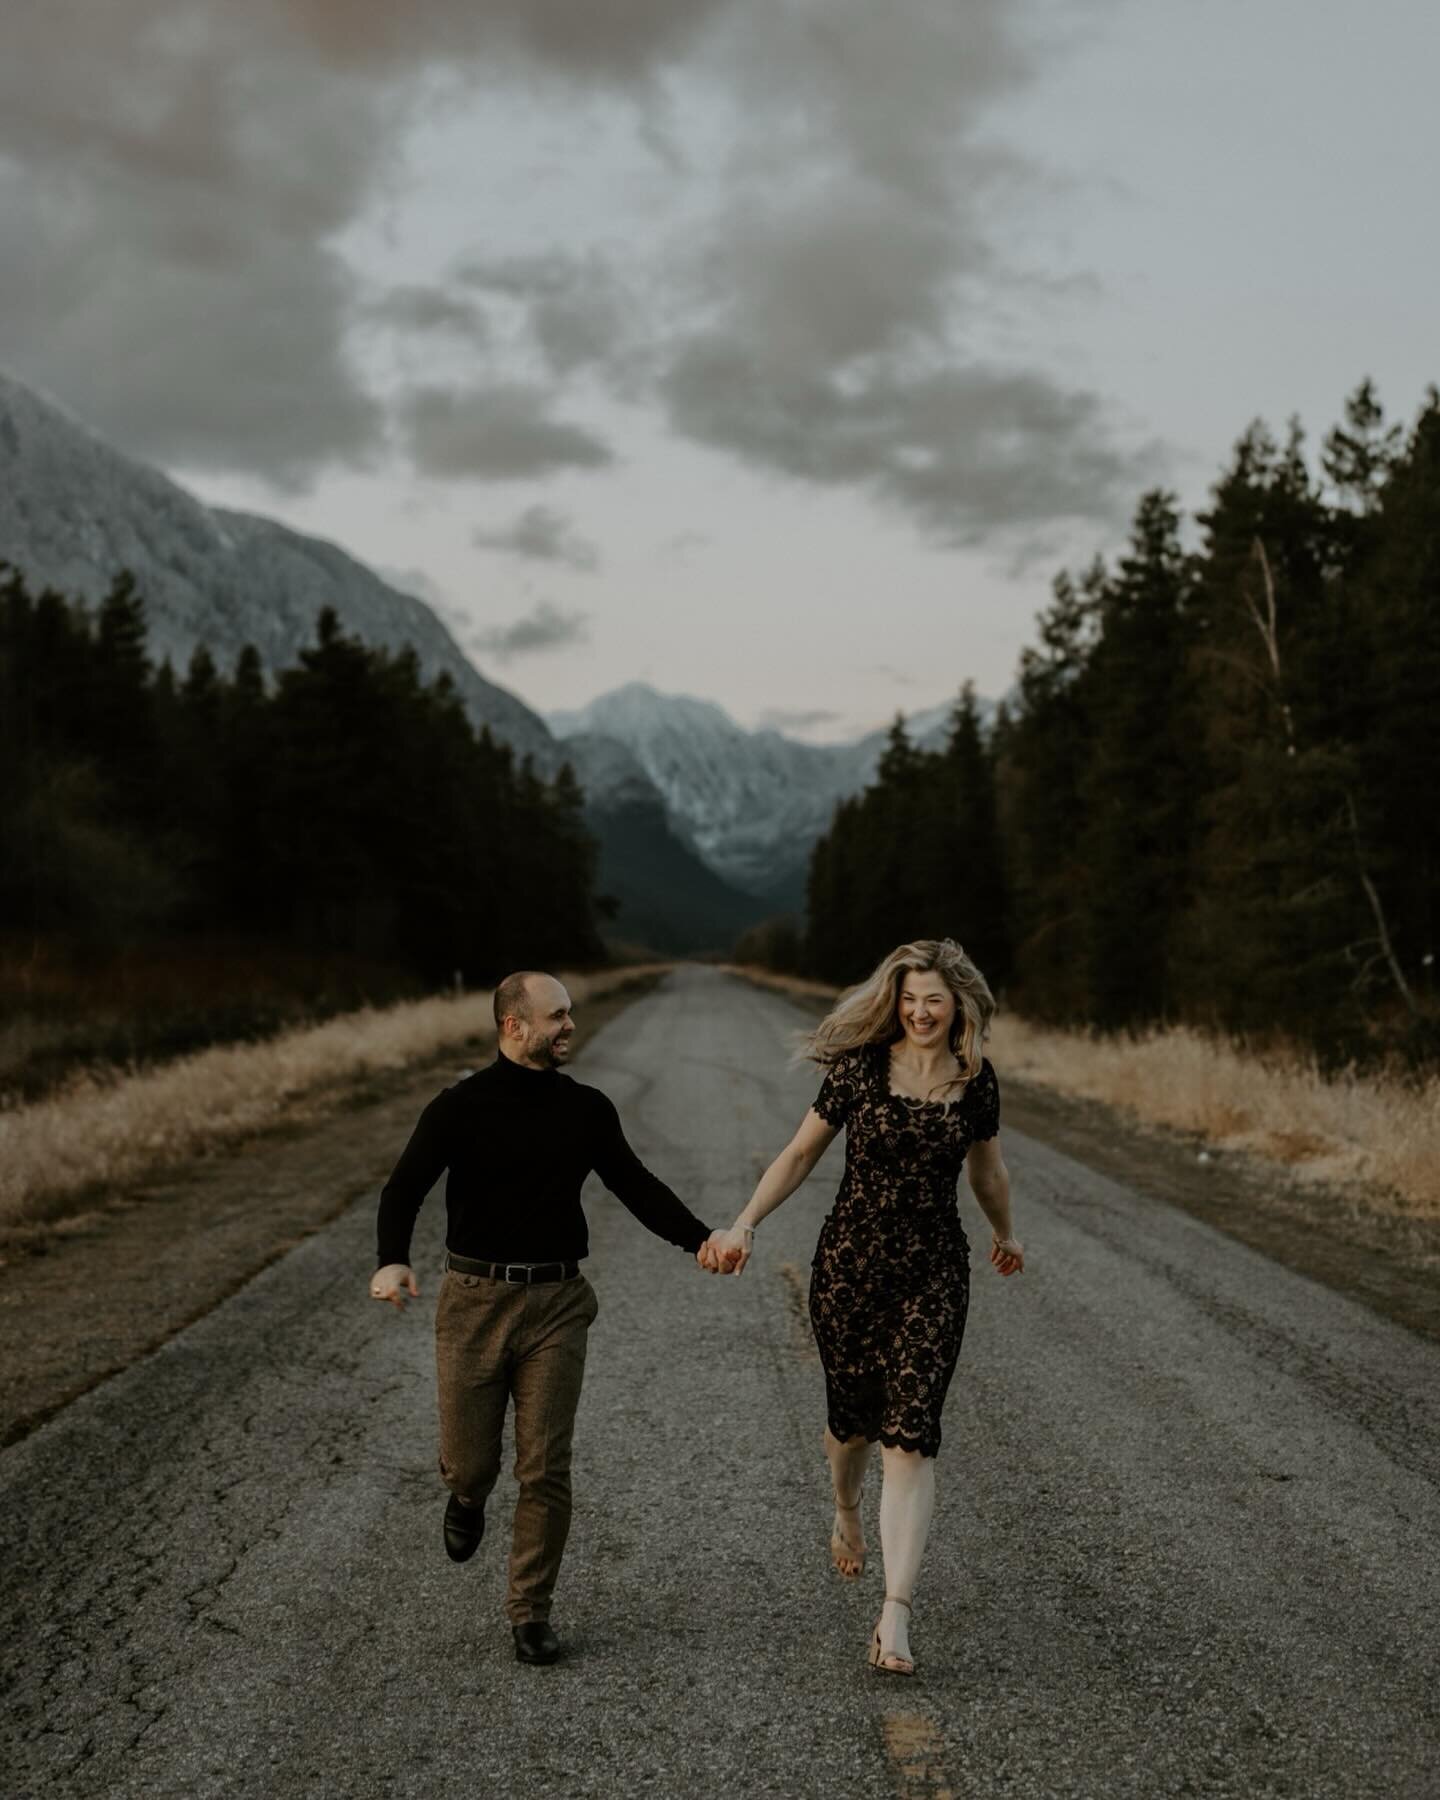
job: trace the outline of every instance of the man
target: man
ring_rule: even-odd
[[[378,1265],[369,1292],[400,1309],[420,1291],[408,1259],[417,1210],[442,1171],[447,1170],[447,1269],[436,1313],[441,1475],[451,1491],[442,1526],[446,1552],[459,1563],[473,1555],[484,1533],[484,1504],[499,1474],[503,1417],[513,1398],[518,1496],[514,1519],[506,1606],[518,1661],[551,1664],[561,1649],[548,1615],[571,1519],[571,1443],[596,1295],[578,1267],[589,1247],[580,1189],[592,1169],[649,1230],[697,1256],[710,1232],[633,1154],[609,1097],[560,1073],[574,1034],[570,997],[560,981],[531,970],[508,976],[494,992],[499,1054],[491,1065],[439,1094],[427,1107],[381,1195],[377,1225]]]

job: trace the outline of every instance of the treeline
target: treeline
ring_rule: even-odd
[[[1330,1058],[1398,1047],[1429,1057],[1440,1051],[1435,972],[1440,906],[1440,396],[1432,390],[1412,430],[1388,424],[1368,382],[1353,395],[1312,470],[1298,425],[1280,442],[1258,424],[1242,437],[1188,548],[1173,495],[1145,494],[1119,561],[1060,576],[1009,701],[982,735],[971,695],[962,696],[948,750],[922,755],[897,725],[874,787],[841,807],[811,860],[806,931],[793,950],[802,968],[837,981],[853,980],[893,943],[922,934],[959,937],[1019,1010],[1046,1021],[1111,1030],[1182,1020],[1254,1038],[1299,1038]]]
[[[447,677],[425,683],[414,654],[374,648],[342,633],[333,611],[320,614],[316,643],[270,682],[251,648],[226,672],[201,647],[182,676],[148,658],[143,598],[123,575],[94,613],[50,591],[33,596],[17,572],[0,578],[0,934],[14,942],[77,942],[99,952],[201,934],[340,957],[407,972],[419,983],[484,982],[518,962],[571,964],[600,959],[593,843],[582,825],[582,795],[568,767],[549,783],[469,721]]]

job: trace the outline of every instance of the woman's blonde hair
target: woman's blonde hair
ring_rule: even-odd
[[[949,1085],[960,1086],[980,1072],[983,1045],[997,1004],[977,965],[953,939],[907,942],[890,953],[863,983],[849,991],[810,1034],[805,1055],[827,1067],[845,1053],[867,1044],[892,1044],[904,1035],[899,1018],[899,994],[909,973],[935,973],[941,977],[956,1001],[956,1015],[950,1031],[950,1048],[960,1065],[960,1073]]]

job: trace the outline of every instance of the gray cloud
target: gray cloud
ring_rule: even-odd
[[[457,277],[467,284],[512,301],[523,309],[531,336],[552,373],[565,377],[584,369],[600,369],[614,386],[629,387],[641,373],[644,354],[636,333],[650,324],[611,260],[594,250],[579,254],[557,250],[535,255],[500,258],[472,257],[461,265]]]
[[[530,384],[501,382],[458,391],[431,386],[411,391],[398,410],[412,456],[421,473],[447,479],[470,478],[497,480],[540,477],[563,468],[598,468],[614,460],[608,447],[592,431],[549,417],[550,399],[544,389]]]
[[[823,366],[775,368],[744,339],[716,335],[687,345],[665,377],[664,388],[673,424],[685,434],[784,473],[819,484],[860,486],[905,507],[943,540],[978,543],[990,530],[1025,530],[1056,518],[1111,518],[1143,473],[1144,461],[1111,445],[1100,400],[1030,373],[941,366],[911,374],[884,366],[858,373],[847,384]]]
[[[686,529],[672,535],[664,540],[659,547],[659,553],[683,559],[695,552],[708,546],[712,541],[710,534],[694,529]]]
[[[994,367],[970,349],[970,324],[1014,277],[997,252],[991,196],[1013,197],[1028,178],[1022,164],[983,135],[1000,102],[1035,74],[1039,54],[1016,7],[989,0],[957,9],[949,0],[899,0],[879,13],[865,0],[834,0],[821,17],[802,8],[776,7],[730,45],[752,124],[729,170],[728,201],[706,222],[679,273],[692,299],[692,317],[666,345],[657,385],[673,429],[752,464],[816,484],[854,487],[905,510],[941,541],[1027,543],[1058,519],[1115,520],[1147,467],[1121,446],[1101,398],[1032,367]]]
[[[321,460],[364,461],[378,440],[382,420],[344,351],[350,281],[336,256],[325,249],[299,252],[282,240],[258,240],[241,273],[221,261],[170,259],[152,254],[143,219],[128,211],[77,204],[57,218],[17,177],[0,183],[0,354],[16,373],[59,395],[124,447],[168,463],[225,469],[257,468],[279,484],[299,482]]]
[[[182,10],[171,0],[129,0],[97,11],[80,0],[49,0],[8,12],[0,92],[0,355],[20,374],[50,387],[125,446],[168,461],[260,469],[279,480],[297,480],[319,460],[361,458],[378,442],[381,416],[343,350],[351,313],[351,279],[328,240],[356,214],[382,155],[371,92],[342,76],[318,81],[242,11],[205,0]]]
[[[692,0],[422,0],[403,10],[377,0],[111,0],[21,0],[8,17],[0,83],[0,361],[51,389],[127,447],[172,463],[250,470],[295,483],[329,460],[366,461],[384,443],[384,416],[347,344],[357,324],[427,339],[448,332],[487,357],[469,389],[419,388],[402,397],[395,420],[421,474],[508,480],[614,460],[598,434],[557,416],[546,385],[523,379],[499,324],[518,311],[526,353],[550,381],[590,381],[662,409],[672,429],[759,468],[878,496],[947,540],[1033,540],[1055,518],[1111,518],[1136,473],[1098,398],[1028,366],[998,370],[976,359],[966,326],[1007,279],[994,205],[1023,191],[1026,169],[989,136],[1005,101],[1057,54],[1054,14],[999,0]],[[450,287],[418,283],[365,299],[334,247],[379,195],[423,97],[514,77],[521,61],[541,105],[600,84],[634,97],[642,139],[668,146],[655,175],[690,186],[685,210],[662,215],[642,255],[587,249],[473,258]],[[705,121],[692,146],[683,128],[696,115]]]
[[[548,601],[540,600],[530,613],[504,625],[477,630],[468,635],[468,647],[499,661],[507,661],[517,656],[558,649],[584,639],[587,633],[587,614],[567,613]]]
[[[582,572],[592,572],[599,567],[599,558],[594,546],[576,531],[565,514],[540,502],[526,508],[507,525],[490,529],[476,528],[471,540],[477,547],[500,550],[532,560],[558,562]]]
[[[927,207],[898,204],[894,194],[870,183],[828,180],[774,197],[737,199],[715,222],[691,274],[698,311],[718,316],[757,348],[770,366],[838,366],[917,342],[935,343],[943,339],[952,287],[963,268],[974,272],[987,258],[972,228]]]
[[[272,5],[304,31],[326,60],[369,67],[400,68],[506,50],[546,68],[565,74],[629,82],[678,54],[714,16],[724,11],[733,0],[563,0],[416,0],[401,10],[383,0],[272,0]]]
[[[421,0],[401,13],[377,0],[259,0],[245,7],[204,0],[20,0],[6,11],[0,94],[0,361],[54,391],[128,449],[166,461],[254,471],[293,483],[327,460],[364,460],[383,439],[381,412],[343,347],[356,316],[354,283],[332,244],[365,211],[412,122],[422,82],[438,70],[492,76],[507,56],[566,81],[644,82],[734,0],[623,0],[599,8],[586,0]],[[409,330],[474,329],[474,320],[415,290],[381,299],[378,316]],[[541,322],[556,366],[584,354],[582,326],[560,310]]]
[[[826,709],[798,709],[774,708],[762,712],[756,719],[756,729],[770,729],[779,732],[801,732],[823,725],[835,723],[845,715]]]
[[[825,5],[775,4],[732,15],[726,39],[733,87],[744,95],[747,114],[765,113],[765,130],[749,129],[741,139],[735,174],[773,195],[776,169],[786,170],[785,187],[807,169],[827,166],[872,182],[900,199],[952,209],[996,157],[1008,167],[1014,159],[975,143],[977,129],[1004,98],[1024,86],[1053,54],[1058,33],[1053,12],[1044,15],[1046,52],[1042,56],[1035,9],[1004,0],[892,0],[882,8],[867,0],[825,0]]]
[[[401,330],[420,333],[449,332],[481,345],[487,340],[489,333],[483,309],[467,296],[456,294],[442,287],[415,284],[397,286],[367,303],[363,310],[366,319]]]

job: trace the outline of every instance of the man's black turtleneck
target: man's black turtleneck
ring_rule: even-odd
[[[607,1096],[554,1070],[536,1070],[500,1054],[493,1064],[440,1093],[426,1108],[381,1195],[377,1227],[379,1265],[409,1263],[411,1234],[420,1206],[442,1171],[446,1170],[447,1248],[458,1255],[496,1262],[577,1261],[588,1253],[588,1231],[579,1191],[592,1169],[641,1223],[666,1240],[693,1253],[710,1233],[664,1183],[646,1169],[624,1137],[617,1111]]]

